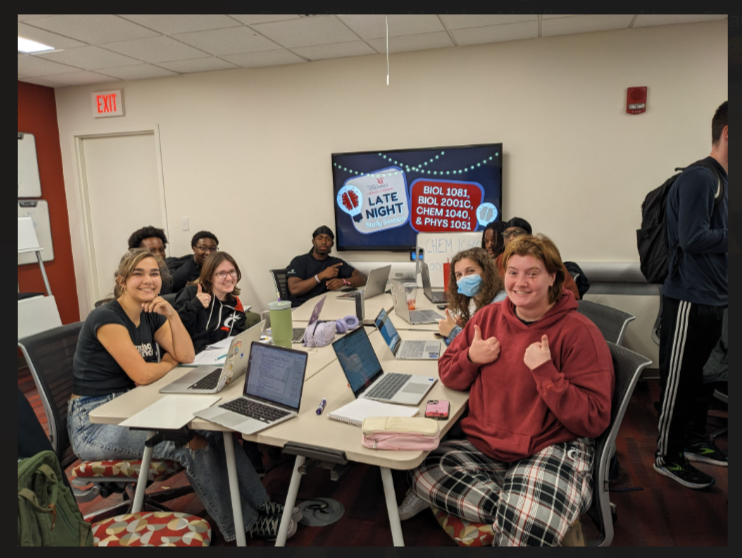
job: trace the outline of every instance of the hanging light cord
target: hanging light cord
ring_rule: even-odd
[[[389,86],[389,44],[388,21],[388,15],[385,15],[386,27],[386,47],[387,69],[387,86]]]

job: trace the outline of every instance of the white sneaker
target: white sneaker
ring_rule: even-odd
[[[398,509],[400,521],[403,521],[411,518],[418,514],[424,510],[430,508],[430,504],[426,501],[418,496],[412,489],[410,489]]]

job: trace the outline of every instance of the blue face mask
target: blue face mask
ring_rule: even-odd
[[[471,274],[460,278],[457,282],[458,288],[458,293],[471,298],[479,292],[483,278],[478,274]]]

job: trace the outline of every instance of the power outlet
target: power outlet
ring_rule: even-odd
[[[189,218],[187,217],[182,217],[181,222],[181,227],[183,231],[188,231],[189,229]]]

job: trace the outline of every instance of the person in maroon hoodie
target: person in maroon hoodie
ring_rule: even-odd
[[[614,373],[610,351],[599,329],[578,311],[573,292],[562,288],[564,273],[559,251],[552,241],[543,235],[522,235],[508,245],[503,255],[505,289],[509,298],[484,307],[472,317],[439,360],[439,375],[442,383],[453,390],[470,390],[469,415],[460,422],[466,439],[443,441],[410,476],[411,490],[400,507],[400,519],[406,519],[432,505],[448,513],[473,522],[491,524],[495,533],[494,546],[558,546],[570,526],[591,506],[594,441],[609,425],[614,383]]]

